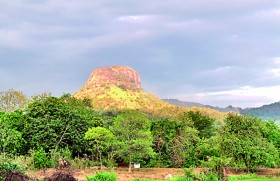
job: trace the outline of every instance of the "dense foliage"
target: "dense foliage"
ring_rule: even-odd
[[[67,161],[74,165],[77,164],[82,168],[99,165],[112,166],[125,164],[131,168],[133,163],[141,163],[141,167],[196,167],[201,166],[210,168],[217,177],[222,179],[224,167],[235,167],[244,168],[250,171],[254,171],[260,167],[280,167],[280,129],[278,124],[272,121],[263,121],[254,117],[229,114],[223,122],[218,121],[199,111],[184,112],[176,117],[153,117],[138,110],[129,110],[117,112],[94,111],[89,99],[78,100],[67,93],[61,97],[54,97],[50,95],[34,96],[27,105],[11,111],[4,108],[0,115],[0,154],[1,162],[17,156],[30,156],[32,161],[28,166],[37,169],[48,167],[59,167],[61,160]]]
[[[126,111],[123,112],[115,118],[113,126],[110,128],[116,137],[116,142],[118,147],[117,152],[119,157],[123,159],[129,163],[129,173],[131,170],[131,165],[132,161],[137,161],[137,158],[145,158],[153,156],[152,143],[152,138],[150,130],[150,121],[147,116],[137,111]]]
[[[95,127],[90,129],[85,133],[85,139],[89,141],[91,144],[89,145],[92,152],[93,154],[94,152],[92,149],[96,148],[99,158],[100,162],[100,169],[102,169],[102,153],[107,152],[108,152],[108,148],[113,145],[115,138],[112,132],[109,130],[105,128],[101,127]],[[93,148],[90,147],[92,146]]]
[[[189,126],[190,122],[186,121],[177,121],[167,119],[163,120],[157,120],[152,123],[152,132],[154,140],[154,148],[157,154],[156,157],[156,166],[165,167],[184,167],[195,166],[197,162],[195,155],[195,147],[199,140],[198,134],[197,130]]]
[[[55,98],[57,97],[48,97],[48,98],[37,100],[28,105],[25,111],[22,124],[23,124],[23,138],[27,141],[26,147],[26,151],[31,148],[36,149],[41,147],[48,152],[52,149],[69,147],[75,155],[79,154],[83,154],[83,152],[86,148],[87,145],[84,139],[85,132],[87,131],[89,127],[100,126],[102,125],[102,119],[99,118],[97,113],[92,110],[87,104],[87,102],[79,101],[73,98],[69,97]]]
[[[229,114],[225,121],[225,124],[222,128],[220,132],[221,140],[221,148],[224,153],[228,156],[232,158],[234,162],[244,164],[248,171],[253,171],[257,168],[261,166],[274,167],[279,163],[279,152],[275,146],[266,138],[262,132],[263,125],[260,119],[238,115]],[[279,141],[280,137],[278,137],[278,142]]]

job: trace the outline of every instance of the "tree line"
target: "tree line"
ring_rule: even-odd
[[[229,113],[223,122],[218,124],[216,120],[198,111],[189,111],[174,117],[153,117],[136,110],[126,110],[117,112],[103,111],[105,110],[96,111],[90,100],[86,99],[77,99],[68,94],[58,97],[47,94],[37,95],[28,100],[21,92],[10,90],[5,92],[0,92],[0,153],[2,157],[7,158],[17,155],[28,156],[32,150],[40,156],[45,158],[44,164],[37,167],[55,167],[58,163],[51,163],[47,160],[56,153],[67,150],[70,159],[89,157],[101,166],[116,166],[126,162],[130,172],[132,162],[141,163],[141,167],[210,167],[214,166],[243,168],[249,171],[254,171],[260,167],[280,167],[280,129],[278,124],[272,121],[263,121],[257,118]]]

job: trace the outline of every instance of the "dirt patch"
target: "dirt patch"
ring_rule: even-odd
[[[167,174],[171,174],[173,176],[179,176],[184,174],[184,171],[180,168],[148,168],[132,169],[132,173],[128,173],[128,168],[116,168],[111,171],[113,171],[118,174],[118,181],[126,181],[138,178],[143,179],[166,179]],[[92,175],[98,172],[101,170],[93,169],[78,170],[69,169],[67,170],[63,170],[72,173],[74,177],[80,181],[85,181],[85,175]],[[58,170],[56,169],[48,169],[44,171],[43,170],[37,171],[28,171],[28,174],[32,177],[34,177],[40,179],[47,177],[49,177]],[[280,173],[280,169],[261,169],[256,173],[259,175],[270,176],[274,176],[278,173]],[[195,173],[199,173],[202,169],[197,168],[193,170]],[[230,175],[235,175],[238,174],[234,172],[234,170],[231,170],[229,174]],[[111,170],[110,169],[106,169],[104,170],[110,172]]]

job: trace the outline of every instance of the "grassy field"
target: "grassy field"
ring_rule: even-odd
[[[242,181],[240,180],[245,181],[279,181],[280,179],[280,178],[273,177],[269,176],[259,176],[255,174],[249,174],[245,175],[231,176],[228,179],[228,181]]]

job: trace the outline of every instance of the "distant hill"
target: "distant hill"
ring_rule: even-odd
[[[89,78],[80,91],[76,92],[73,97],[80,98],[87,98],[91,100],[93,105],[96,110],[108,110],[115,111],[131,109],[136,109],[158,117],[168,117],[172,116],[177,115],[185,111],[194,110],[198,110],[218,120],[222,120],[224,117],[224,113],[208,108],[203,108],[199,107],[193,108],[187,108],[180,106],[176,106],[161,100],[156,96],[151,93],[145,92],[141,87],[141,82],[140,75],[136,71],[129,67],[123,66],[115,66],[111,67],[103,67],[95,69],[91,74]]]
[[[183,106],[188,108],[195,107],[209,108],[212,109],[222,112],[234,112],[239,113],[243,110],[242,109],[237,107],[229,106],[225,108],[218,107],[209,105],[206,105],[198,103],[192,102],[182,101],[175,99],[161,99],[164,101],[177,106]]]
[[[260,107],[255,108],[251,108],[243,109],[241,113],[247,115],[249,115],[261,118],[265,120],[275,120],[279,122],[280,122],[280,102],[276,102],[268,105],[264,105]]]
[[[175,99],[162,99],[162,100],[174,105],[187,107],[188,108],[194,107],[198,107],[214,109],[218,111],[226,113],[227,112],[235,112],[240,114],[254,116],[254,117],[258,117],[264,120],[275,120],[280,123],[280,102],[276,102],[268,105],[264,105],[260,107],[254,108],[246,108],[244,109],[236,107],[230,106],[229,106],[225,108],[216,107],[208,105],[204,105],[199,103],[192,102],[182,101]]]

